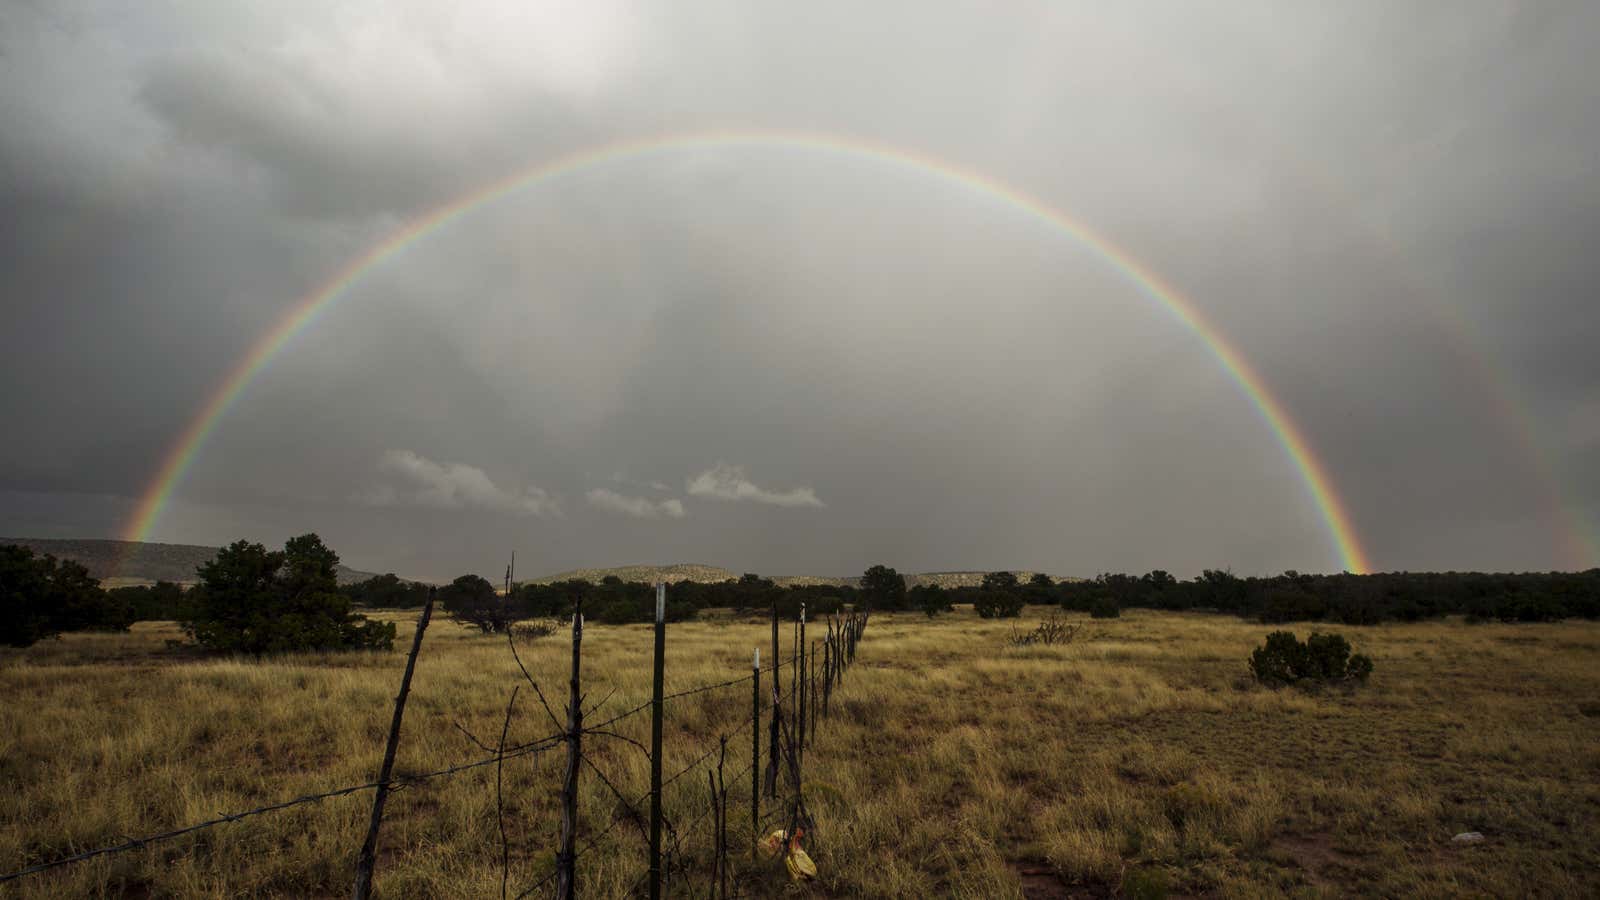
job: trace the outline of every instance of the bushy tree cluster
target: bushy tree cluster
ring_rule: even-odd
[[[1279,631],[1268,635],[1265,644],[1253,651],[1249,661],[1250,670],[1256,679],[1266,684],[1275,685],[1314,682],[1364,681],[1374,669],[1371,659],[1361,654],[1352,654],[1348,641],[1342,635],[1313,632],[1305,642],[1300,642],[1293,632]]]
[[[48,553],[37,557],[31,548],[18,545],[0,545],[0,643],[16,647],[29,646],[41,639],[65,632],[86,630],[124,631],[133,620],[133,610],[120,599],[109,595],[81,564],[68,560],[59,560]]]
[[[861,598],[875,609],[892,610],[921,610],[930,617],[953,610],[956,604],[971,604],[982,618],[1018,617],[1027,603],[1052,603],[1056,600],[1050,592],[1051,583],[1048,576],[1036,575],[1024,586],[1014,572],[1004,571],[985,573],[980,586],[965,586],[946,588],[936,584],[923,584],[905,591],[904,578],[893,569],[874,565],[862,578]]]
[[[1470,620],[1533,621],[1600,617],[1600,568],[1583,572],[1502,574],[1462,573],[1406,573],[1313,575],[1290,571],[1278,576],[1241,578],[1225,571],[1207,570],[1192,580],[1182,582],[1160,569],[1141,576],[1105,573],[1090,581],[1055,584],[1052,598],[1066,608],[1099,615],[1108,610],[1135,607],[1168,610],[1206,610],[1230,613],[1268,623],[1296,621],[1331,621],[1360,626],[1388,620],[1413,621],[1447,615],[1466,615]]]
[[[716,582],[681,581],[668,586],[666,615],[669,622],[693,618],[700,610],[712,608],[767,611],[775,606],[780,617],[796,618],[803,603],[812,617],[836,612],[843,608],[846,598],[854,599],[854,589],[825,585],[776,586],[772,581],[748,573],[739,579]],[[655,587],[645,583],[627,583],[609,575],[598,585],[583,581],[560,582],[547,585],[522,585],[515,591],[519,607],[526,616],[570,616],[574,601],[581,597],[589,620],[611,623],[653,622]]]
[[[990,591],[980,591],[973,599],[974,610],[982,618],[1015,618],[1020,616],[1027,600],[1018,592]]]
[[[355,607],[371,609],[413,609],[422,607],[426,602],[430,589],[429,585],[403,580],[391,572],[364,580],[340,586],[340,590]]]
[[[132,621],[167,621],[176,620],[182,617],[186,595],[181,585],[168,581],[158,581],[153,585],[128,586],[109,589],[107,593],[115,603],[130,610],[132,614]]]
[[[339,557],[313,533],[289,539],[283,551],[269,551],[261,544],[240,540],[219,551],[216,557],[198,569],[199,583],[193,590],[180,620],[186,633],[203,647],[220,652],[263,654],[280,652],[391,648],[396,626],[351,613],[349,598],[339,591],[335,575]]]
[[[598,584],[583,580],[514,585],[508,597],[502,597],[487,580],[475,575],[464,575],[440,590],[440,604],[452,616],[487,633],[500,633],[520,621],[544,618],[568,621],[577,602],[581,600],[587,621],[609,624],[654,622],[655,587],[650,583],[623,581],[615,576],[607,576]],[[770,580],[748,573],[738,579],[710,583],[682,581],[669,586],[665,614],[669,623],[694,618],[702,609],[717,608],[764,612],[775,608],[784,619],[796,618],[803,603],[810,617],[818,617],[838,612],[860,596],[854,588],[834,585],[799,585],[780,588]]]
[[[936,584],[916,586],[908,592],[910,604],[914,607],[920,609],[931,619],[939,614],[953,612],[954,606],[951,592]]]
[[[464,574],[439,590],[436,599],[442,609],[457,620],[477,628],[487,634],[504,633],[520,618],[514,604],[501,596],[487,579],[473,574]]]
[[[860,595],[865,608],[890,610],[906,608],[907,588],[905,578],[894,569],[880,565],[875,565],[866,570],[861,579]]]

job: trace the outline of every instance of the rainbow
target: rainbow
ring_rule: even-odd
[[[1294,465],[1309,496],[1322,517],[1343,569],[1357,574],[1370,571],[1369,561],[1329,474],[1281,402],[1271,393],[1262,377],[1189,299],[1134,257],[1082,223],[999,180],[943,160],[879,142],[824,133],[738,130],[669,134],[615,142],[572,152],[544,161],[483,186],[407,222],[339,270],[331,279],[299,300],[250,350],[208,397],[170,447],[124,528],[124,540],[144,541],[223,415],[290,340],[310,325],[368,271],[486,203],[510,193],[588,169],[651,154],[715,147],[799,148],[897,166],[945,181],[1003,204],[1068,237],[1098,255],[1198,336],[1244,393]]]

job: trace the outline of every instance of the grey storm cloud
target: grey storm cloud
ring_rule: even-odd
[[[1107,570],[1331,570],[1341,566],[1326,512],[1251,397],[1197,332],[1128,277],[1125,263],[1158,274],[1246,360],[1300,431],[1375,565],[1383,568],[1538,569],[1600,564],[1597,263],[1600,9],[1593,3],[1330,4],[1025,2],[997,8],[958,5],[506,2],[115,5],[22,2],[0,6],[0,422],[0,534],[113,536],[191,421],[234,368],[299,304],[408,223],[498,180],[568,153],[651,135],[784,129],[893,148],[899,157],[711,141],[602,161],[480,203],[368,266],[284,345],[220,416],[155,525],[153,539],[211,544],[319,531],[353,566],[440,578],[496,568],[513,549],[532,569],[689,560],[777,574],[1010,567],[1088,576]],[[1118,249],[1112,257],[985,191],[905,162],[914,157],[980,173],[1064,214]]]

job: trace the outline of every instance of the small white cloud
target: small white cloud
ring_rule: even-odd
[[[379,459],[378,470],[401,484],[384,484],[359,496],[360,501],[377,506],[410,506],[440,509],[474,509],[529,516],[559,516],[561,512],[559,501],[541,488],[530,485],[520,493],[497,486],[482,469],[459,463],[437,463],[408,450],[387,450]]]
[[[626,496],[604,488],[597,488],[586,492],[586,498],[591,506],[604,511],[621,514],[643,519],[668,518],[682,518],[686,516],[686,511],[681,501],[674,498],[657,502],[646,498]]]
[[[824,503],[818,498],[811,487],[798,487],[784,491],[774,491],[763,488],[750,481],[742,467],[719,462],[711,468],[688,480],[686,490],[692,496],[732,501],[746,500],[783,507],[825,507]]]

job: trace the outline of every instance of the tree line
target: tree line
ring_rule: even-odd
[[[648,583],[623,581],[615,576],[606,576],[598,584],[579,579],[542,584],[528,583],[513,585],[508,593],[501,592],[480,575],[467,574],[438,589],[438,603],[454,617],[487,633],[503,632],[519,621],[542,618],[568,619],[580,601],[587,621],[609,624],[641,623],[654,621],[655,587]],[[848,586],[817,585],[782,587],[753,573],[735,579],[711,583],[683,581],[671,585],[664,613],[669,622],[693,619],[702,609],[715,608],[768,610],[776,606],[781,616],[797,616],[802,603],[813,616],[834,613],[857,601],[858,591]]]
[[[906,578],[892,568],[875,564],[862,575],[858,585],[780,585],[754,574],[717,583],[677,582],[669,592],[666,613],[670,621],[690,619],[706,608],[777,610],[790,618],[804,605],[815,616],[844,609],[919,610],[932,617],[969,603],[980,617],[1015,617],[1028,605],[1051,605],[1110,618],[1129,608],[1214,611],[1267,622],[1330,621],[1356,625],[1460,615],[1471,621],[1527,622],[1600,617],[1600,569],[1568,573],[1399,573],[1314,575],[1290,571],[1271,577],[1240,577],[1221,569],[1185,581],[1159,569],[1142,575],[1107,573],[1090,580],[1055,580],[1041,573],[1024,582],[1010,571],[989,572],[976,587],[907,586]],[[83,565],[16,545],[0,545],[0,644],[22,647],[65,631],[123,631],[139,620],[175,620],[199,646],[216,651],[249,653],[389,647],[394,625],[368,620],[353,610],[420,608],[434,587],[386,574],[345,586],[336,583],[337,556],[316,534],[291,538],[280,552],[246,541],[234,542],[197,570],[197,584],[186,590],[172,582],[105,590]],[[582,580],[513,584],[504,594],[484,577],[468,573],[437,589],[439,606],[457,620],[487,632],[503,632],[519,621],[545,618],[566,619],[580,601],[588,620],[612,625],[653,620],[654,586],[607,577],[597,584]]]
[[[1115,617],[1124,609],[1197,610],[1231,614],[1268,623],[1299,621],[1328,621],[1360,625],[1461,615],[1472,621],[1528,622],[1600,617],[1600,569],[1566,573],[1399,573],[1315,575],[1289,571],[1276,576],[1242,577],[1223,570],[1208,570],[1185,582],[1160,569],[1141,575],[1107,573],[1090,580],[1055,580],[1041,573],[1024,582],[1008,571],[987,573],[980,585],[949,588],[926,584],[907,589],[905,579],[893,569],[876,565],[863,575],[860,594],[865,603],[879,609],[922,610],[931,616],[952,610],[956,604],[971,604],[981,617],[1018,616],[1026,605],[1053,605],[1102,617]]]
[[[268,551],[263,545],[242,540],[220,549],[215,557],[197,569],[197,584],[186,590],[171,582],[106,590],[81,564],[16,545],[0,545],[0,643],[21,648],[66,631],[125,631],[137,620],[174,620],[200,648],[218,652],[263,654],[276,652],[391,648],[395,631],[394,624],[372,621],[352,611],[352,598],[337,583],[338,556],[313,533],[289,539],[281,551]]]

